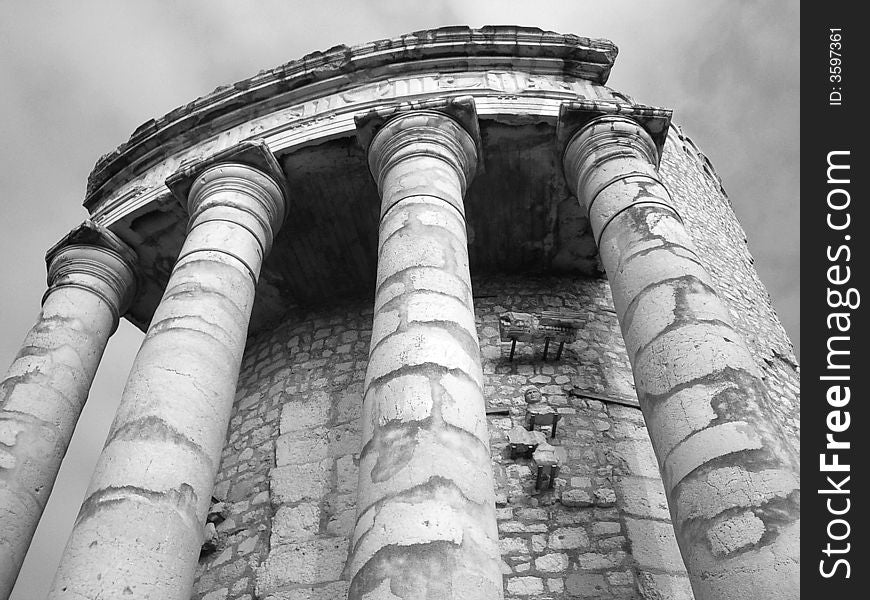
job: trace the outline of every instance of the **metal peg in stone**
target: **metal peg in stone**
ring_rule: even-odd
[[[555,479],[558,475],[561,462],[558,455],[557,448],[545,442],[541,442],[533,453],[532,462],[532,470],[536,477],[535,490],[553,489]]]
[[[546,439],[543,433],[539,431],[530,431],[518,426],[511,429],[508,433],[508,437],[512,459],[521,458],[532,458],[534,450],[541,444],[546,444]]]

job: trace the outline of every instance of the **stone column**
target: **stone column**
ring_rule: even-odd
[[[263,260],[284,217],[284,194],[277,180],[281,170],[264,144],[246,143],[170,178],[167,183],[186,203],[190,216],[188,234],[145,339],[134,362],[116,416],[49,594],[50,599],[112,598],[189,600],[202,540],[202,534],[232,406],[257,280]]]
[[[36,323],[27,335],[18,354],[0,385],[0,547],[0,599],[8,598],[50,494],[108,340],[117,327],[120,315],[125,312],[135,289],[135,255],[113,233],[86,222],[72,232],[48,253],[48,289],[43,298],[42,310]]]
[[[648,133],[637,123],[623,116],[604,116],[592,120],[569,141],[564,157],[565,172],[572,188],[589,213],[590,222],[608,277],[633,372],[640,403],[661,471],[677,538],[697,600],[795,599],[799,597],[799,482],[796,456],[767,409],[765,382],[741,337],[733,328],[726,308],[699,257],[668,192],[656,174],[657,150]]]
[[[375,598],[500,599],[502,590],[489,445],[483,393],[483,378],[472,302],[463,196],[475,172],[477,157],[474,141],[461,124],[442,112],[418,110],[395,115],[375,136],[369,148],[369,163],[381,196],[377,274],[372,337],[364,395],[357,520],[354,531],[348,568],[351,578],[350,600]]]

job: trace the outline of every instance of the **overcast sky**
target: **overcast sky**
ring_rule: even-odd
[[[0,370],[11,362],[36,315],[45,286],[44,251],[87,216],[81,205],[87,176],[97,158],[126,140],[138,125],[215,89],[311,52],[343,43],[354,44],[445,25],[517,24],[613,40],[621,50],[608,84],[641,102],[674,109],[674,118],[714,163],[747,233],[759,272],[794,343],[799,348],[799,18],[797,1],[578,1],[349,1],[205,0],[187,1],[59,0],[39,2],[0,0],[0,282]],[[124,323],[109,346],[57,484],[12,599],[34,600],[45,595],[110,422],[142,334]]]

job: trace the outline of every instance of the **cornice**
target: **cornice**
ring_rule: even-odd
[[[596,84],[605,84],[617,54],[617,47],[609,41],[548,32],[535,28],[504,26],[488,26],[477,30],[462,26],[422,31],[352,47],[337,46],[326,51],[313,53],[229,86],[220,87],[210,94],[140,126],[126,143],[99,159],[89,178],[84,205],[90,209],[101,199],[103,186],[128,166],[139,163],[165,146],[170,151],[178,151],[184,139],[194,144],[199,130],[205,131],[219,120],[220,128],[227,128],[249,119],[259,103],[269,101],[263,112],[270,112],[300,101],[311,88],[317,88],[317,95],[326,95],[354,87],[354,82],[363,79],[370,81],[425,71],[449,72],[524,66],[534,72],[586,80]]]

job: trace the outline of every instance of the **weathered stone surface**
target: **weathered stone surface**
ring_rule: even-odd
[[[320,510],[316,504],[304,503],[292,507],[282,506],[276,512],[272,521],[271,544],[274,547],[287,543],[300,541],[314,537],[319,532],[320,516]]]
[[[524,596],[539,594],[543,592],[543,580],[536,577],[512,577],[507,580],[507,592],[513,594]]]
[[[632,555],[642,569],[650,569],[661,571],[679,572],[684,569],[672,527],[667,523],[651,520],[627,518],[625,522],[629,539],[631,543]]]
[[[352,492],[356,490],[357,482],[359,475],[359,470],[353,455],[349,454],[336,459],[337,483],[337,488],[339,492]]]
[[[519,537],[500,537],[499,544],[500,550],[502,554],[515,554],[519,553],[524,554],[529,551],[529,543],[527,539]]]
[[[670,518],[659,491],[637,490],[642,499],[621,492],[618,482],[632,476],[629,469],[659,477],[640,410],[607,402],[608,394],[620,399],[632,393],[631,372],[607,286],[603,279],[574,279],[567,277],[487,276],[476,272],[474,303],[486,401],[509,408],[512,414],[490,417],[492,460],[498,474],[497,498],[502,536],[527,539],[527,551],[507,555],[500,568],[507,578],[540,577],[550,595],[567,594],[566,583],[580,556],[591,566],[594,556],[604,556],[612,566],[600,569],[607,589],[596,592],[594,582],[583,590],[586,597],[631,598],[637,595],[627,569],[634,563],[627,554],[618,566],[616,552],[629,552],[628,529],[621,523],[626,516],[666,521]],[[273,330],[260,332],[250,339],[238,399],[257,397],[231,426],[218,485],[228,489],[230,480],[239,489],[229,520],[246,530],[238,540],[246,539],[252,529],[269,526],[270,512],[256,513],[250,500],[268,488],[269,459],[274,456],[276,436],[290,431],[292,417],[313,406],[320,413],[300,430],[357,422],[362,401],[372,307],[366,301],[316,309],[292,308]],[[698,243],[700,257],[727,296],[732,322],[746,338],[754,357],[778,392],[792,397],[781,406],[794,402],[796,374],[786,360],[772,357],[772,348],[784,349],[782,337],[759,294],[744,245],[731,243],[741,235],[725,200],[706,173],[693,171],[697,157],[684,152],[676,132],[668,138],[661,177],[681,192],[674,199]],[[566,471],[552,496],[532,494],[529,465],[504,458],[507,430],[521,423],[523,389],[532,384],[543,387],[562,415],[559,441],[569,457]],[[499,344],[498,315],[507,310],[531,312],[542,310],[575,310],[587,320],[575,343],[566,345],[563,360],[540,362],[540,346],[534,354],[519,346],[512,365],[507,364],[508,345]],[[356,485],[349,458],[332,456],[332,476],[318,499],[300,501],[320,505],[322,519],[317,537],[341,534],[353,513]],[[787,493],[791,479],[773,470],[750,474],[761,493],[743,500],[746,509]],[[592,491],[612,487],[617,493],[616,506],[567,506],[557,500],[572,489]],[[554,551],[546,546],[555,528],[581,527],[590,541],[587,547]],[[489,246],[481,239],[487,235],[471,193],[468,203],[472,255]],[[715,515],[717,509],[693,488],[684,487],[684,515]],[[554,574],[536,569],[535,562],[544,555],[565,553],[570,559],[568,570]],[[205,559],[198,593],[229,587]],[[744,480],[725,472],[709,474],[698,486],[716,485],[731,494],[732,483]],[[252,433],[271,426],[271,437],[255,443]],[[604,401],[574,395],[573,389],[591,391]],[[432,396],[421,393],[415,407],[423,411]],[[265,561],[265,550],[259,547],[249,555]],[[372,192],[361,203],[370,208],[375,200]],[[283,406],[288,426],[278,429]],[[790,423],[796,422],[790,409],[782,409]],[[491,177],[477,182],[493,189]],[[308,594],[309,585],[289,593]],[[616,446],[615,442],[635,442],[638,446]],[[627,460],[622,455],[632,453],[643,458]],[[259,425],[247,415],[257,410]],[[398,286],[391,286],[389,294],[400,293]],[[272,502],[275,510],[290,505]],[[741,594],[739,583],[727,583]],[[254,447],[253,457],[242,452]],[[351,206],[343,200],[342,212]]]
[[[591,598],[599,598],[607,596],[608,587],[603,575],[590,573],[572,573],[567,578],[565,582],[565,588],[570,597]]]
[[[363,409],[362,449],[359,462],[358,515],[348,567],[351,600],[362,600],[383,588],[401,586],[406,597],[437,594],[449,598],[460,592],[480,600],[500,597],[502,586],[497,539],[495,511],[478,342],[471,297],[463,203],[464,191],[475,172],[478,158],[474,140],[458,122],[444,114],[422,109],[400,114],[378,131],[369,148],[369,160],[382,197],[375,307]],[[472,105],[468,127],[477,127]],[[469,111],[449,102],[446,110]],[[348,445],[344,453],[358,450]]]
[[[314,429],[299,431],[294,431],[281,435],[276,441],[276,465],[280,467],[288,465],[322,461],[329,456],[329,442],[326,428],[319,427]]]
[[[311,427],[321,426],[327,423],[330,407],[327,396],[323,394],[316,394],[310,401],[290,401],[282,406],[280,427],[282,432],[286,434],[296,431],[306,431]]]
[[[590,552],[578,554],[577,563],[580,568],[584,570],[599,570],[612,569],[622,564],[626,556],[624,552],[618,551],[606,554]]]
[[[791,441],[773,421],[767,390],[754,357],[731,322],[731,316],[700,259],[673,198],[656,174],[661,144],[636,119],[610,115],[591,120],[572,136],[564,156],[565,171],[574,192],[586,209],[609,280],[644,414],[674,515],[680,517],[674,527],[699,600],[742,598],[741,593],[722,582],[739,577],[755,593],[785,600],[798,594],[799,551],[790,533],[799,527],[798,460]],[[768,491],[755,488],[759,480],[749,475],[761,465],[796,475],[786,501],[735,517],[730,512]],[[741,472],[741,488],[723,496],[724,488],[696,485],[711,468],[727,467]],[[627,521],[636,559],[642,564],[654,561],[652,536],[637,530],[639,521]],[[681,487],[692,488],[693,510],[701,503],[720,508],[721,512],[705,519],[683,520]],[[621,454],[635,476],[655,477],[631,451],[640,440],[624,440]],[[742,549],[758,550],[758,561],[747,571]],[[561,116],[570,121],[573,108],[568,107]]]
[[[347,540],[336,538],[328,538],[286,545],[277,552],[271,553],[265,563],[258,568],[256,585],[257,593],[263,597],[284,586],[296,584],[314,584],[334,582],[340,578],[343,564],[347,556],[348,547]]]
[[[127,308],[135,290],[135,256],[114,234],[87,222],[60,241],[48,254],[48,287],[38,320],[26,336],[21,349],[0,383],[0,532],[0,598],[8,597],[50,494],[109,337],[116,329],[119,317]]]
[[[535,559],[535,569],[546,572],[558,572],[566,570],[569,563],[567,554],[563,553],[553,553],[544,555],[539,558]]]
[[[624,461],[630,474],[648,478],[656,478],[660,477],[659,468],[652,446],[648,441],[642,440],[626,440],[617,442],[614,446],[614,450],[617,457]]]
[[[592,528],[592,533],[597,536],[601,536],[618,535],[622,530],[620,523],[614,522],[602,522],[593,523]]]
[[[602,507],[611,507],[615,505],[616,501],[616,496],[614,490],[607,488],[594,490],[595,505]]]
[[[244,371],[238,394],[240,401],[262,388],[264,395],[277,378],[285,383],[271,400],[266,394],[258,408],[264,416],[271,413],[276,433],[282,405],[311,402],[313,389],[326,390],[320,398],[327,403],[326,420],[312,427],[332,425],[339,406],[348,405],[341,382],[332,383],[335,378],[350,372],[361,381],[365,368],[368,348],[366,332],[371,323],[370,308],[364,303],[314,313],[294,312],[275,331],[250,341],[246,361],[251,375]],[[573,565],[556,574],[536,569],[535,560],[548,554],[566,554],[573,563],[580,554],[600,553],[605,556],[617,551],[631,551],[622,522],[626,506],[618,483],[627,475],[613,476],[613,485],[617,493],[617,506],[611,509],[588,507],[567,507],[560,503],[533,505],[533,497],[521,488],[532,484],[528,468],[520,464],[518,470],[500,484],[504,502],[498,512],[501,523],[511,523],[501,536],[526,538],[529,547],[524,553],[510,554],[502,567],[505,576],[541,576],[545,589],[555,594],[571,572]],[[480,278],[476,283],[479,297],[474,300],[482,348],[499,348],[498,306],[514,295],[513,306],[524,306],[525,302],[539,306],[607,306],[608,290],[603,280],[575,280],[554,278]],[[606,484],[606,478],[620,472],[623,462],[608,450],[580,458],[590,447],[610,450],[616,440],[595,432],[588,439],[578,436],[583,431],[598,431],[594,421],[607,418],[614,426],[607,432],[611,434],[619,423],[630,423],[634,433],[623,437],[643,440],[646,435],[639,409],[606,404],[568,396],[573,413],[559,427],[564,428],[566,448],[572,452],[565,484],[591,490]],[[483,359],[484,370],[491,369],[488,380],[499,397],[522,401],[523,391],[533,377],[547,382],[563,375],[571,381],[583,376],[585,385],[607,385],[610,370],[631,372],[625,354],[603,350],[585,358],[586,370],[579,376],[580,362],[536,363],[526,373],[496,373],[500,358]],[[351,475],[352,489],[338,492],[340,469],[353,463],[350,457],[335,458],[333,482],[324,488],[320,501],[325,530],[316,535],[339,534],[348,521],[353,524],[356,481]],[[256,451],[246,476],[235,473],[240,463],[232,461],[250,441],[231,428],[224,470],[233,480],[258,473],[256,481],[268,482],[268,465],[258,463]],[[603,311],[588,313],[601,329],[584,330],[590,342],[619,349],[620,331],[614,314]],[[550,531],[567,527],[582,527],[590,541],[586,548],[553,550],[546,547]],[[625,565],[601,570],[608,584],[616,587],[601,597],[632,597],[617,587],[634,586],[624,583]],[[284,369],[294,358],[270,349],[276,346],[284,347],[291,338],[300,338],[292,344],[295,352],[302,352],[313,371]],[[268,514],[248,518],[248,508],[240,502],[228,519],[238,521],[239,526],[253,528],[270,523]],[[347,330],[360,331],[359,340],[319,365],[320,353],[338,350]],[[492,455],[497,465],[507,466],[516,462],[504,457],[498,444],[507,440],[494,437]],[[311,348],[315,331],[328,326],[331,332],[322,346]],[[771,494],[780,487],[774,474],[763,475]],[[203,585],[226,586],[206,571],[201,578]],[[663,503],[658,518],[666,521],[669,517]],[[638,494],[650,495],[644,479]],[[723,475],[712,481],[718,485],[731,480]],[[516,482],[518,491],[507,493],[509,482]],[[522,411],[509,418],[521,424]],[[267,556],[258,549],[252,553],[264,561]],[[566,357],[572,357],[576,348],[566,347]],[[644,517],[639,509],[632,509],[631,514]],[[292,398],[283,395],[284,388],[291,390]],[[320,388],[319,380],[331,382]],[[526,572],[514,571],[523,564]],[[663,498],[660,480],[658,497]],[[276,510],[288,505],[278,503]],[[200,590],[218,589],[198,586]]]
[[[568,507],[588,507],[593,505],[593,501],[592,497],[588,491],[581,489],[574,488],[574,489],[567,490],[562,493],[561,502],[564,505]]]
[[[641,572],[638,577],[638,585],[644,600],[693,600],[694,598],[688,577],[657,573]]]
[[[293,503],[303,500],[319,499],[328,487],[332,477],[332,461],[327,459],[322,461],[297,465],[289,465],[275,468],[270,473],[271,490],[273,503]]]
[[[203,596],[202,600],[224,600],[228,597],[229,591],[227,588],[221,588]]]
[[[589,545],[589,539],[584,529],[578,527],[574,528],[559,528],[554,530],[550,535],[548,541],[548,547],[552,549],[570,549],[587,548]]]
[[[620,500],[620,505],[625,512],[641,517],[665,520],[670,519],[666,495],[660,479],[656,479],[626,476],[618,478],[615,483],[616,492]]]
[[[301,588],[277,592],[266,597],[265,600],[334,600],[343,598],[346,596],[349,586],[349,582],[339,581],[340,582],[329,583],[321,586]]]
[[[178,175],[189,184],[182,199],[191,213],[188,233],[148,332],[133,365],[111,430],[98,462],[77,521],[63,555],[49,595],[52,599],[106,595],[120,598],[134,588],[139,595],[182,600],[190,599],[205,522],[233,403],[260,266],[284,217],[284,193],[274,177],[281,177],[273,156],[263,144],[240,144],[233,156],[253,152],[269,158],[274,169],[269,175],[246,164],[219,159],[187,167]],[[99,577],[87,575],[98,569]]]

